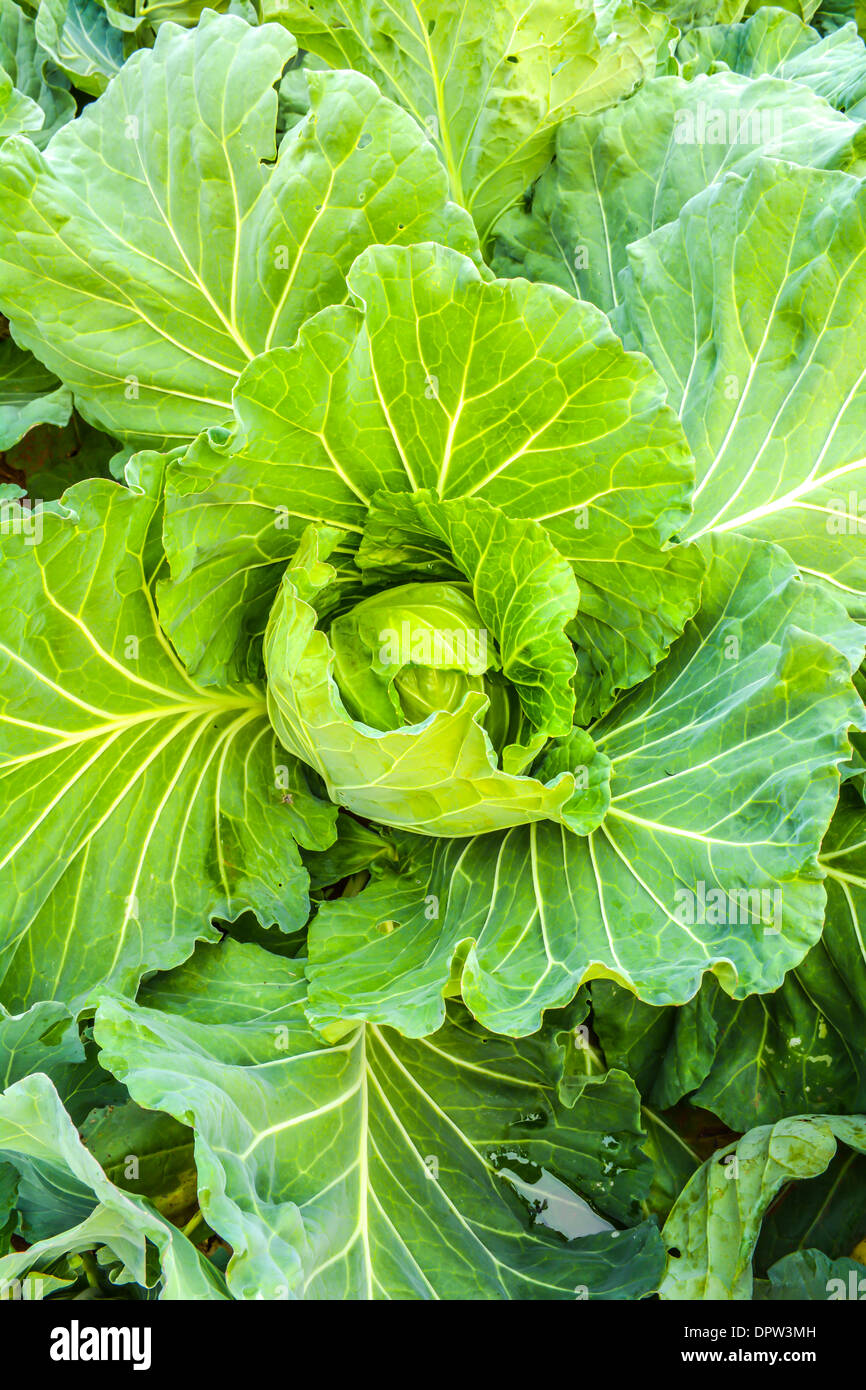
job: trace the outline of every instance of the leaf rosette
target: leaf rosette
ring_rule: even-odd
[[[563,629],[576,610],[579,590],[571,570],[536,523],[511,521],[495,508],[481,501],[447,503],[419,492],[394,509],[407,528],[403,530],[385,501],[372,511],[373,524],[357,557],[333,554],[341,538],[335,528],[309,528],[283,578],[265,638],[269,714],[281,743],[322,775],[332,799],[352,811],[387,824],[438,836],[473,834],[543,819],[555,820],[582,834],[597,825],[608,805],[609,763],[585,734],[567,741],[574,758],[557,766],[548,781],[526,772],[552,736],[571,736],[575,653]],[[395,584],[391,572],[382,586],[358,600],[348,563],[372,573],[383,556],[376,539],[390,522],[392,570],[416,563],[435,569],[435,577]],[[421,561],[426,535],[434,549],[447,538],[454,550]]]

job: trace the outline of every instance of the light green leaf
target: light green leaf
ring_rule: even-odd
[[[195,437],[199,430],[230,417],[233,386],[243,369],[260,350],[292,341],[305,317],[345,296],[345,273],[361,249],[373,242],[443,239],[471,252],[476,245],[469,216],[446,201],[446,182],[433,150],[410,119],[359,75],[309,73],[312,110],[276,147],[277,94],[274,88],[296,45],[281,26],[251,27],[238,17],[209,14],[189,32],[162,27],[153,50],[136,52],[103,96],[54,137],[43,157],[23,140],[7,142],[0,165],[0,194],[4,210],[0,239],[0,301],[18,339],[72,388],[84,417],[126,442],[156,444]],[[188,196],[188,169],[195,168],[210,192],[204,202]]]
[[[748,0],[656,0],[656,8],[670,18],[671,22],[684,29],[699,24],[716,24],[737,21],[743,17]]]
[[[423,0],[399,0],[388,4],[366,0],[286,0],[278,12],[300,44],[338,68],[353,67],[375,80],[389,97],[403,105],[428,131],[447,170],[452,197],[471,212],[483,242],[500,212],[519,198],[551,156],[556,126],[564,117],[609,107],[655,69],[658,26],[642,7],[621,4],[618,14],[605,14],[598,27],[592,4],[584,0],[564,10],[546,0],[530,0],[528,6],[505,0],[493,9]]]
[[[760,162],[745,181],[733,174],[691,201],[677,220],[629,248],[630,271],[623,279],[626,315],[636,342],[655,362],[668,385],[671,403],[678,409],[699,466],[694,516],[684,529],[686,535],[736,531],[780,543],[805,574],[825,581],[854,616],[866,617],[866,460],[862,446],[866,421],[866,386],[860,360],[859,309],[866,296],[866,187],[845,173],[807,170],[769,160]]]
[[[142,1105],[164,1108],[195,1128],[201,1204],[208,1223],[233,1247],[228,1283],[236,1298],[556,1299],[577,1297],[641,1297],[659,1277],[658,1232],[649,1222],[634,1226],[650,1175],[641,1140],[636,1091],[621,1073],[595,1088],[592,1099],[569,1109],[557,1100],[556,1083],[562,1057],[551,1030],[518,1044],[486,1033],[458,1006],[434,1037],[411,1042],[388,1030],[356,1028],[329,1047],[304,1024],[301,966],[228,941],[220,947],[199,949],[190,964],[145,988],[139,1005],[113,998],[102,1002],[96,1027],[104,1059]],[[600,1211],[632,1227],[618,1232]]]
[[[37,131],[43,124],[44,114],[35,101],[15,87],[14,82],[4,67],[0,66],[0,144],[9,137],[25,132]],[[0,48],[0,60],[4,56]]]
[[[18,1081],[0,1097],[0,1155],[22,1173],[66,1191],[85,1213],[76,1225],[34,1244],[21,1253],[10,1253],[0,1258],[0,1285],[22,1277],[53,1258],[103,1245],[121,1262],[128,1277],[144,1287],[150,1283],[146,1266],[146,1248],[148,1241],[157,1248],[163,1284],[160,1297],[171,1299],[223,1299],[227,1296],[220,1276],[178,1229],[171,1226],[147,1201],[116,1188],[81,1142],[51,1082],[41,1074]]]
[[[807,21],[813,17],[819,8],[821,0],[748,0],[744,11],[747,16],[755,13],[768,6],[774,9],[779,8],[789,11]]]
[[[658,1292],[663,1300],[725,1300],[750,1299],[753,1291],[752,1258],[765,1212],[781,1187],[792,1180],[816,1177],[825,1170],[836,1152],[837,1140],[861,1153],[866,1151],[866,1117],[815,1116],[805,1115],[782,1120],[775,1125],[756,1128],[712,1156],[685,1187],[661,1233],[669,1252],[666,1276]]]
[[[197,938],[211,935],[211,916],[234,917],[247,907],[287,931],[303,924],[307,912],[306,879],[294,839],[321,850],[333,839],[334,810],[310,796],[299,770],[274,742],[261,693],[251,688],[203,689],[187,676],[157,623],[151,589],[163,560],[159,538],[159,503],[151,493],[94,480],[66,493],[67,518],[55,507],[23,515],[16,534],[4,536],[2,574],[9,600],[0,619],[0,728],[5,811],[0,834],[0,935],[4,998],[9,1008],[54,998],[79,1007],[97,985],[113,980],[120,989],[133,989],[143,972],[182,961]],[[158,492],[158,469],[147,484]]]
[[[740,25],[706,27],[684,35],[677,46],[676,53],[685,77],[726,68],[754,79],[765,75],[803,84],[841,110],[860,120],[866,112],[866,48],[854,29],[849,26],[829,32],[824,38],[794,14],[775,8],[764,8]]]
[[[63,426],[68,422],[72,408],[71,394],[50,371],[8,337],[0,337],[0,450],[7,450],[36,425],[46,423],[56,426]]]
[[[513,518],[540,521],[560,555],[571,562],[581,593],[580,611],[570,633],[578,649],[576,723],[609,706],[615,691],[648,677],[697,605],[702,563],[696,550],[669,544],[688,519],[692,469],[678,428],[662,400],[658,380],[639,356],[626,354],[602,313],[549,287],[513,281],[486,283],[470,260],[440,246],[367,250],[347,277],[358,308],[333,308],[304,325],[296,346],[264,354],[248,367],[235,394],[236,424],[229,434],[211,429],[169,472],[165,543],[173,582],[160,590],[160,612],[178,648],[203,680],[249,675],[279,579],[309,521],[321,521],[342,531],[341,551],[354,551],[375,493],[430,490],[447,500],[478,497]],[[211,618],[215,593],[219,603],[219,631]]]
[[[42,1072],[51,1079],[73,1123],[79,1124],[94,1107],[113,1104],[124,1097],[123,1087],[99,1067],[91,1038],[86,1033],[83,1042],[68,1009],[58,1001],[44,1001],[15,1016],[0,1005],[0,1091],[33,1072]]]
[[[596,34],[602,45],[615,44],[630,47],[640,59],[644,79],[677,69],[673,54],[680,32],[666,15],[653,6],[636,0],[593,0],[596,22]]]
[[[35,31],[38,42],[78,89],[95,96],[101,94],[123,65],[127,54],[122,35],[109,22],[103,6],[96,0],[39,0]]]
[[[29,1010],[18,1015],[12,1015],[0,1005],[0,1091],[4,1090],[12,1083],[34,1071],[51,1071],[56,1065],[61,1067],[83,1060],[84,1054],[77,1030],[71,1027],[72,1018],[65,1006],[57,1000],[34,1004]]]
[[[762,7],[766,3],[771,3],[773,7],[791,10],[807,19],[817,11],[820,0],[656,0],[657,7],[682,29],[704,24],[725,24],[741,20],[744,15]]]
[[[776,1121],[793,1112],[839,1113],[866,1109],[866,962],[863,943],[866,932],[866,814],[856,797],[844,795],[823,846],[819,862],[826,874],[827,908],[822,936],[800,965],[788,974],[777,990],[731,1001],[714,981],[706,983],[698,995],[681,1009],[649,1007],[615,986],[600,981],[593,986],[593,1022],[609,1064],[626,1068],[651,1103],[667,1109],[688,1094],[693,1104],[717,1114],[728,1127],[737,1131]]]
[[[547,818],[579,828],[597,824],[607,799],[596,793],[596,784],[606,784],[607,764],[597,759],[589,736],[583,736],[598,771],[587,798],[573,768],[555,767],[548,782],[498,769],[494,748],[482,722],[490,698],[480,690],[469,690],[455,711],[441,707],[422,721],[384,731],[350,715],[334,677],[335,654],[324,631],[316,626],[315,600],[335,575],[326,559],[338,535],[333,529],[310,527],[283,578],[282,586],[272,611],[265,642],[268,713],[281,745],[321,775],[331,800],[361,816],[426,835],[454,837]]]
[[[413,494],[375,495],[355,561],[366,576],[393,583],[403,570],[431,572],[442,566],[470,582],[478,611],[498,649],[503,676],[517,692],[526,717],[549,736],[566,736],[572,729],[575,702],[572,682],[577,669],[574,650],[564,631],[578,609],[579,591],[571,568],[537,522],[511,519],[479,497],[441,502],[433,492],[420,491]]]
[[[36,103],[41,112],[41,120],[34,126],[20,126],[41,149],[57,129],[75,115],[75,99],[69,88],[69,82],[50,60],[49,56],[37,41],[34,20],[15,0],[0,0],[0,67],[11,80],[17,91]]]
[[[108,0],[97,0],[113,26],[127,33],[139,33],[139,43],[152,42],[153,32],[168,22],[187,27],[196,26],[205,10],[223,13],[239,14],[250,24],[256,24],[261,5],[258,0],[251,4],[244,0],[117,0],[116,4]],[[278,18],[280,5],[277,0],[272,9],[268,3],[263,7],[269,11],[263,18]]]
[[[564,1005],[572,998],[586,970],[586,946],[575,926],[578,915],[563,854],[577,852],[582,842],[556,826],[543,823],[498,834],[428,845],[406,842],[398,864],[379,867],[368,887],[358,896],[325,901],[311,924],[309,937],[310,1021],[327,1036],[353,1018],[387,1022],[409,1036],[423,1036],[440,1026],[446,1014],[442,994],[456,986],[474,1016],[497,1032],[513,1036],[528,1035],[540,1026],[544,1010]]]
[[[625,698],[591,729],[593,740],[612,765],[610,809],[587,839],[547,823],[438,846],[391,878],[384,874],[357,898],[323,905],[310,928],[310,1018],[325,1029],[339,1019],[367,1019],[415,1034],[435,1028],[453,969],[467,1005],[485,1025],[504,1033],[532,1032],[545,1009],[566,1002],[584,979],[614,978],[651,1004],[683,1003],[694,995],[707,971],[735,998],[776,989],[822,933],[825,896],[817,853],[837,799],[848,728],[864,718],[850,679],[864,635],[818,586],[804,586],[781,550],[739,538],[712,539],[701,610],[651,680]]]
[[[857,123],[831,108],[824,98],[772,77],[749,78],[727,71],[686,81],[674,75],[649,81],[634,97],[602,115],[565,122],[558,133],[556,159],[539,180],[528,211],[514,209],[498,226],[493,266],[497,273],[546,280],[610,312],[623,302],[621,274],[628,261],[628,246],[675,219],[688,200],[732,170],[746,175],[761,157],[770,155],[811,167],[848,167],[866,144]]]

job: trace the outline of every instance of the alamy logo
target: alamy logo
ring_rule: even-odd
[[[379,659],[383,666],[400,668],[410,664],[433,667],[453,665],[461,669],[484,669],[487,665],[487,629],[436,629],[425,627],[414,627],[405,619],[399,629],[387,628],[378,633]]]
[[[78,1320],[72,1320],[70,1327],[55,1327],[51,1333],[50,1358],[58,1362],[85,1361],[131,1362],[134,1370],[148,1370],[151,1365],[151,1329],[147,1327],[80,1326]]]
[[[749,111],[716,107],[699,100],[694,109],[677,109],[674,123],[674,142],[683,145],[772,145],[780,140],[782,133],[782,114],[780,110],[755,108]]]
[[[847,1282],[841,1278],[833,1278],[827,1281],[826,1286],[828,1301],[834,1301],[844,1300],[861,1301],[866,1300],[866,1278],[860,1278],[854,1269],[848,1272]]]
[[[23,498],[15,500],[0,500],[0,535],[9,536],[23,536],[26,545],[36,545],[41,542],[43,531],[43,516],[42,505],[29,498]]]
[[[39,1276],[26,1275],[23,1279],[16,1279],[0,1281],[0,1300],[21,1301],[19,1300],[39,1301],[43,1299],[44,1280]]]
[[[866,535],[866,499],[852,489],[845,497],[835,497],[828,499],[827,508],[826,529],[830,535]]]
[[[675,890],[675,918],[681,925],[741,925],[763,923],[767,929],[779,931],[782,919],[782,889],[725,889],[717,887],[709,888],[703,880],[698,880],[694,889],[682,888]]]

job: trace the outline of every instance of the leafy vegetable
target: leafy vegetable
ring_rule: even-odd
[[[292,339],[306,316],[344,296],[344,272],[368,242],[438,238],[470,248],[468,220],[449,204],[435,158],[411,121],[363,79],[310,74],[311,114],[290,132],[275,159],[276,94],[272,87],[296,49],[290,35],[277,25],[251,29],[240,18],[205,16],[198,27],[180,36],[164,26],[153,49],[131,57],[103,98],[55,136],[43,158],[24,140],[9,145],[0,175],[4,214],[0,238],[0,273],[13,335],[71,385],[84,417],[119,437],[141,444],[191,437],[230,414],[232,385],[257,352]],[[182,179],[192,166],[214,192],[200,208],[185,196]],[[43,292],[49,257],[51,293]],[[163,141],[173,132],[167,159]]]
[[[837,1140],[862,1153],[866,1147],[866,1123],[863,1118],[801,1116],[780,1121],[775,1125],[751,1130],[741,1140],[717,1152],[686,1185],[664,1227],[663,1236],[668,1248],[667,1270],[659,1292],[662,1299],[748,1299],[752,1292],[751,1260],[763,1216],[773,1197],[786,1180],[812,1178],[823,1172],[835,1153]]]
[[[0,0],[0,1131],[0,1293],[54,1300],[847,1300],[866,1290],[866,661],[866,404],[860,328],[866,289],[866,15],[859,0],[578,0],[574,5],[328,0]]]
[[[858,1262],[847,1258],[831,1260],[817,1249],[792,1254],[778,1261],[769,1271],[768,1282],[756,1284],[756,1297],[771,1301],[837,1298],[850,1296],[852,1277],[857,1291],[864,1276],[864,1266]]]
[[[715,529],[764,536],[784,546],[803,572],[825,581],[856,616],[863,616],[865,586],[859,500],[863,479],[859,418],[866,399],[856,362],[849,360],[853,300],[859,300],[860,255],[856,240],[863,235],[864,207],[862,181],[841,173],[794,169],[762,161],[744,182],[734,174],[692,201],[672,224],[632,248],[627,311],[637,339],[663,372],[695,452],[699,475],[690,533],[699,534]],[[829,275],[812,279],[802,299],[801,267],[821,256]],[[715,345],[725,339],[724,376],[714,369]],[[672,287],[668,266],[679,253],[682,279]],[[712,244],[712,284],[705,283],[706,254]],[[747,245],[740,233],[747,223],[752,231]],[[712,303],[712,331],[704,316]],[[825,217],[828,201],[835,211],[831,221]],[[747,294],[752,317],[744,316]]]
[[[21,1008],[50,997],[80,1008],[94,988],[113,978],[132,989],[142,973],[174,964],[187,955],[197,937],[212,936],[210,916],[234,917],[246,906],[286,930],[304,923],[308,900],[295,837],[310,848],[323,849],[332,837],[333,812],[306,791],[303,776],[273,740],[261,693],[250,688],[204,689],[187,676],[158,625],[151,588],[160,564],[157,501],[143,489],[96,481],[79,484],[65,495],[69,516],[47,509],[39,517],[43,534],[7,537],[2,568],[20,607],[8,607],[3,635],[3,778],[7,793],[2,835],[3,992],[8,1007]],[[40,629],[34,632],[28,611],[37,594],[44,605]],[[298,801],[284,804],[277,768]]]
[[[551,152],[556,124],[566,116],[610,106],[655,69],[658,36],[663,30],[647,6],[603,6],[601,16],[584,0],[560,15],[555,6],[538,2],[525,6],[510,0],[491,11],[482,8],[401,0],[395,5],[365,4],[358,0],[326,0],[325,4],[291,0],[279,12],[300,43],[336,67],[353,67],[377,81],[388,96],[404,105],[431,135],[447,171],[452,197],[472,213],[483,241],[496,217],[514,201],[542,170]]]
[[[145,988],[142,1005],[108,1001],[100,1007],[96,1030],[105,1058],[141,1102],[190,1117],[196,1128],[196,1155],[204,1215],[235,1249],[227,1278],[235,1297],[391,1297],[572,1298],[583,1283],[592,1296],[638,1297],[655,1286],[661,1254],[658,1230],[638,1221],[640,1197],[649,1183],[649,1163],[641,1152],[637,1096],[626,1076],[610,1077],[594,1101],[570,1110],[556,1100],[557,1051],[553,1029],[517,1044],[485,1033],[459,1008],[430,1039],[413,1042],[387,1030],[355,1028],[330,1047],[313,1035],[303,1017],[303,965],[268,957],[252,945],[202,951],[155,990]],[[621,1235],[609,1218],[631,1228]]]
[[[0,336],[0,447],[5,451],[18,442],[33,426],[44,423],[62,426],[69,422],[72,406],[71,395],[67,389],[29,353],[20,349],[10,336]]]
[[[677,76],[658,77],[609,115],[565,122],[559,130],[556,159],[535,186],[530,211],[516,210],[498,224],[497,270],[552,282],[610,312],[623,302],[622,273],[629,261],[630,246],[675,219],[690,199],[730,172],[745,175],[764,157],[774,156],[804,167],[848,168],[862,157],[863,143],[859,125],[830,107],[827,101],[770,76],[742,77],[737,70],[684,80]]]
[[[36,1242],[20,1253],[10,1253],[0,1258],[0,1280],[9,1281],[27,1275],[36,1279],[43,1265],[99,1244],[115,1266],[113,1280],[150,1284],[145,1261],[148,1241],[157,1249],[164,1298],[225,1298],[218,1274],[183,1235],[157,1214],[146,1200],[123,1192],[111,1183],[96,1160],[86,1151],[48,1078],[38,1074],[14,1083],[0,1099],[0,1148],[31,1186],[62,1188],[69,1209],[77,1210],[79,1221]]]
[[[686,520],[692,475],[682,435],[643,359],[626,354],[602,315],[546,287],[484,282],[472,261],[443,248],[424,245],[406,250],[373,249],[358,258],[348,280],[359,309],[338,308],[310,319],[293,347],[263,354],[245,371],[235,394],[236,425],[230,434],[209,430],[171,469],[167,485],[166,545],[174,578],[160,593],[162,619],[193,670],[211,681],[260,669],[250,639],[263,630],[283,572],[311,519],[339,529],[350,551],[364,535],[367,511],[379,494],[432,490],[447,501],[478,499],[516,519],[537,520],[575,572],[582,599],[575,621],[579,668],[575,683],[581,722],[610,704],[613,691],[647,676],[697,605],[702,564],[695,550],[667,544]],[[209,644],[207,611],[218,586],[224,627],[220,640]]]
[[[837,799],[830,747],[818,753],[817,727],[827,736],[836,717],[819,702],[841,697],[839,736],[859,715],[844,659],[806,632],[841,621],[839,645],[855,635],[837,606],[800,581],[779,551],[720,537],[705,584],[703,609],[654,677],[592,728],[594,744],[611,765],[610,806],[588,837],[543,824],[497,836],[492,850],[486,837],[435,848],[411,878],[386,867],[360,897],[326,905],[310,930],[311,994],[319,1021],[351,1011],[414,1032],[436,1025],[455,952],[463,959],[463,996],[480,1019],[506,1033],[537,1028],[542,1007],[567,1002],[582,979],[603,975],[623,982],[651,1003],[685,1002],[695,991],[704,971],[713,970],[733,997],[776,989],[821,933],[825,896],[816,855],[822,821]],[[817,754],[827,772],[826,804],[821,809],[821,774],[804,757]],[[735,638],[749,614],[750,650]],[[384,920],[401,930],[384,938],[378,926]]]

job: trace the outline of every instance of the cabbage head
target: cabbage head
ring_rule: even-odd
[[[332,527],[309,527],[286,573],[271,614],[265,642],[270,717],[282,744],[321,775],[331,799],[349,810],[388,825],[441,837],[475,834],[541,820],[554,820],[581,834],[596,826],[608,804],[609,765],[586,732],[572,728],[574,651],[564,630],[577,608],[578,590],[573,574],[535,522],[514,522],[483,502],[447,503],[418,493],[396,505],[389,498],[387,518],[375,513],[360,553],[330,557],[341,539]],[[499,557],[497,582],[474,583],[490,554]],[[427,536],[432,558],[419,559],[418,535]]]

